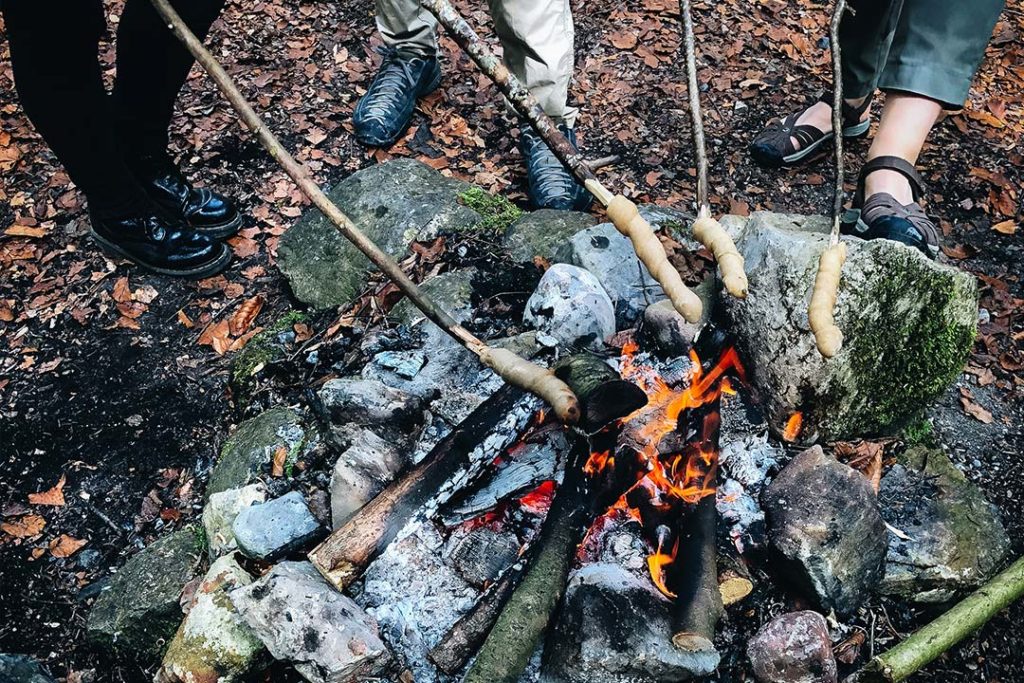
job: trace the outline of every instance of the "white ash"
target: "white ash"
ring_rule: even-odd
[[[748,489],[755,495],[766,482],[768,474],[779,469],[784,453],[783,449],[769,442],[767,431],[757,435],[750,435],[731,438],[726,434],[720,451],[719,462],[726,475]]]
[[[716,507],[724,523],[729,526],[729,534],[738,551],[742,553],[746,551],[753,540],[747,533],[763,526],[765,519],[764,513],[757,500],[748,493],[739,482],[733,479],[725,479],[718,488],[716,494]]]

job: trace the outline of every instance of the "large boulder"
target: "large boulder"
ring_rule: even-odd
[[[432,239],[441,233],[471,228],[484,220],[480,214],[460,202],[460,196],[473,186],[447,177],[413,159],[397,159],[356,172],[332,188],[327,194],[367,236],[392,257],[402,257],[411,241]],[[310,208],[297,223],[282,236],[278,249],[278,264],[298,299],[316,308],[327,308],[349,303],[360,291],[371,265],[368,259],[346,240],[318,209]]]
[[[884,520],[903,534],[890,536],[885,576],[880,588],[881,592],[922,603],[944,603],[979,585],[997,570],[1009,550],[1009,539],[994,507],[985,499],[980,490],[963,475],[942,451],[916,446],[898,457],[898,461],[882,479],[879,494]]]
[[[826,619],[820,614],[810,610],[781,614],[770,621],[749,641],[747,651],[756,678],[759,683],[837,683],[837,669]]]
[[[0,680],[4,683],[53,683],[53,680],[34,659],[26,655],[6,654],[0,653]]]
[[[555,259],[558,251],[579,231],[593,226],[599,222],[592,214],[578,212],[550,209],[541,209],[522,216],[511,225],[505,233],[502,242],[512,258],[518,261],[528,262],[537,257],[549,260]]]
[[[162,538],[136,554],[115,574],[96,600],[87,618],[87,636],[90,641],[111,652],[145,662],[159,657],[168,641],[174,634],[183,616],[179,601],[183,586],[197,574],[205,552],[201,529],[190,526]]]
[[[391,663],[392,655],[380,637],[376,621],[351,600],[328,584],[309,562],[282,562],[254,583],[232,590],[228,595],[247,625],[264,644],[274,658],[291,662],[299,673],[313,683],[343,683],[373,679],[381,674]]]
[[[971,275],[927,259],[918,251],[888,240],[865,241],[844,237],[848,247],[836,308],[836,322],[844,333],[844,346],[834,358],[825,360],[816,349],[809,327],[807,312],[820,254],[827,245],[830,222],[824,218],[757,212],[751,216],[737,245],[745,260],[750,285],[748,297],[742,301],[724,294],[720,297],[746,367],[764,400],[769,423],[780,432],[794,411],[804,412],[804,434],[831,439],[880,433],[895,427],[941,393],[958,376],[975,337],[978,311],[976,281]]]
[[[821,446],[814,446],[793,458],[762,492],[762,505],[766,515],[769,540],[779,574],[824,611],[834,609],[840,615],[851,615],[871,594],[884,574],[887,534],[876,497],[867,477],[822,452]]]
[[[252,583],[252,577],[242,569],[231,555],[220,558],[213,563],[196,590],[187,615],[168,646],[162,665],[155,678],[155,683],[231,683],[242,679],[258,668],[266,653],[262,643],[241,619],[228,597],[229,591]]]
[[[240,424],[222,447],[219,458],[211,471],[206,491],[207,497],[215,493],[245,486],[255,481],[260,473],[269,468],[275,453],[280,448],[284,448],[289,452],[289,461],[314,443],[315,434],[307,428],[301,416],[292,410],[284,408],[274,408]]]
[[[636,574],[617,564],[595,562],[573,572],[568,582],[561,612],[544,650],[543,671],[555,680],[571,683],[619,683],[624,680],[639,683],[659,683],[663,681],[681,681],[710,674],[719,664],[719,655],[713,651],[690,653],[672,646],[671,602],[659,593],[649,579],[638,578]]]
[[[611,300],[598,280],[591,272],[575,266],[558,263],[547,270],[527,303],[524,321],[538,330],[557,339],[569,348],[587,348],[598,350],[604,349],[604,340],[615,332],[615,314]]]

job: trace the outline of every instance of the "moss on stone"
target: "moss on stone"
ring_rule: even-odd
[[[494,233],[499,232],[503,233],[512,223],[525,213],[502,195],[493,195],[478,187],[473,187],[457,195],[460,202],[478,213],[484,219],[474,227],[484,232]]]
[[[907,423],[902,432],[902,437],[905,443],[910,446],[917,446],[936,447],[938,444],[932,423],[927,417],[923,415],[916,419],[913,419]]]
[[[967,325],[950,319],[950,301],[976,299],[974,292],[968,296],[958,290],[966,280],[956,278],[955,273],[921,267],[915,260],[919,255],[901,249],[894,263],[886,265],[890,277],[879,279],[877,285],[864,293],[863,305],[852,306],[850,310],[864,310],[870,307],[887,312],[883,319],[888,325],[878,325],[878,320],[866,316],[848,322],[849,328],[845,336],[851,372],[856,376],[863,395],[869,397],[862,410],[856,411],[858,424],[842,424],[841,420],[829,425],[829,432],[875,433],[899,425],[946,389],[962,371],[977,332],[976,322]],[[898,308],[908,289],[920,292],[923,299],[913,315],[902,316]]]
[[[244,348],[239,351],[232,362],[231,383],[237,397],[244,398],[250,389],[254,371],[261,366],[279,359],[283,356],[283,349],[277,338],[279,334],[296,324],[306,321],[309,316],[299,311],[288,311],[270,326],[251,338]]]

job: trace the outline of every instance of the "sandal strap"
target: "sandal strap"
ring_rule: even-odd
[[[906,178],[910,185],[913,201],[917,202],[925,192],[925,183],[912,164],[903,158],[892,156],[880,156],[867,161],[860,170],[855,205],[862,206],[864,186],[867,175],[877,170],[890,170],[898,172]]]
[[[841,109],[844,126],[853,126],[859,123],[865,111],[869,109],[873,100],[874,92],[866,97],[862,103],[855,107],[848,104],[844,98]],[[830,91],[823,91],[818,100],[831,106],[833,101],[833,93]]]
[[[795,124],[803,112],[797,112],[789,115],[784,119],[774,119],[754,141],[769,144],[779,150],[782,155],[787,156],[796,152],[800,149],[806,149],[823,138],[831,134],[809,124]],[[801,147],[794,146],[792,139],[795,139]]]

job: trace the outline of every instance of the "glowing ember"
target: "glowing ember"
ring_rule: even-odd
[[[795,412],[790,417],[783,432],[782,437],[786,442],[795,442],[800,435],[803,424],[803,417],[801,412]]]
[[[555,481],[551,480],[546,480],[531,491],[522,496],[519,500],[519,504],[522,509],[534,515],[543,515],[547,513],[550,508],[552,500],[556,487]]]
[[[612,451],[593,452],[583,470],[593,478],[599,475],[609,481],[624,480],[626,490],[609,508],[602,518],[622,514],[640,523],[652,551],[647,560],[653,582],[664,595],[675,597],[666,580],[667,569],[675,561],[679,547],[679,532],[674,528],[692,506],[704,498],[715,494],[718,459],[718,434],[720,423],[718,403],[722,393],[734,393],[725,374],[731,371],[743,382],[744,373],[735,349],[728,347],[710,369],[705,370],[695,351],[689,352],[692,363],[686,388],[674,391],[653,367],[636,361],[637,345],[632,341],[623,346],[621,376],[639,386],[648,394],[649,404],[623,419],[621,425],[630,437],[629,441],[637,450],[637,459],[620,458],[618,464]],[[684,439],[667,453],[659,453],[659,445],[675,432]],[[633,462],[639,463],[632,474],[617,472],[617,468],[630,468]],[[591,527],[592,531],[605,525],[601,518]]]

